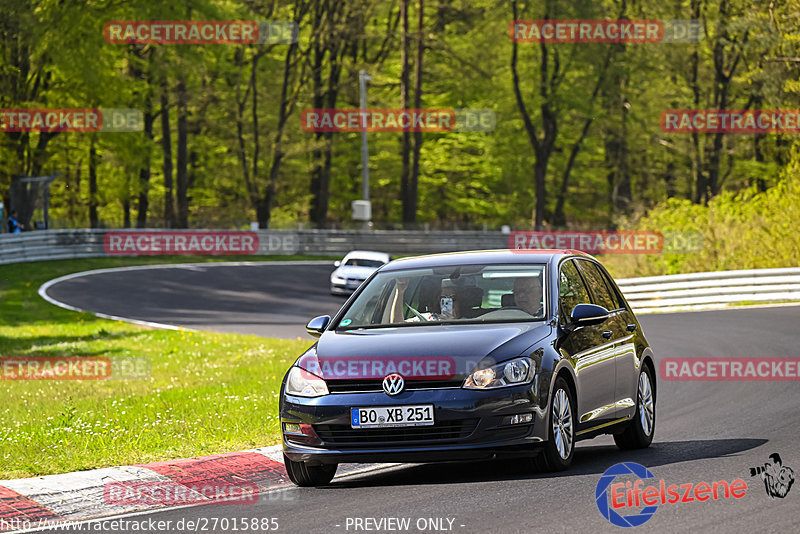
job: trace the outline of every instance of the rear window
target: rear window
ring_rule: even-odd
[[[346,261],[344,265],[346,266],[369,267],[374,268],[378,268],[385,264],[379,260],[356,258],[351,258]]]

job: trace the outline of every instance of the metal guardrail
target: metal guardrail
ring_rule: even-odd
[[[725,307],[731,303],[752,302],[768,302],[800,300],[800,268],[780,268],[776,269],[737,270],[625,279],[617,279],[618,285],[633,309],[638,312],[672,311],[686,309],[704,309]]]
[[[380,250],[394,255],[448,252],[467,250],[507,248],[508,235],[500,232],[461,231],[441,232],[395,231],[302,230],[298,231],[260,230],[256,232],[259,242],[257,255],[290,254],[325,255],[343,255],[353,249]],[[52,230],[0,235],[0,264],[42,260],[80,258],[105,256],[104,239],[106,233],[113,232],[118,235],[126,230],[75,229],[71,230]],[[198,230],[156,230],[146,229],[148,233],[168,232],[172,233],[185,232],[190,233]],[[226,231],[214,231],[220,235]]]
[[[651,312],[724,307],[730,303],[751,302],[800,301],[800,268],[783,268],[686,274],[616,280],[630,305],[638,312]],[[297,231],[262,230],[255,232],[258,236],[258,255],[295,254],[338,256],[355,249],[379,250],[395,255],[435,253],[455,251],[508,248],[508,235],[500,232],[461,231],[441,232],[397,231],[302,230]],[[97,257],[107,255],[104,245],[104,235],[112,230],[88,229],[54,230],[0,235],[0,264],[43,260]],[[167,230],[146,230],[153,233]],[[126,231],[113,230],[117,234]]]

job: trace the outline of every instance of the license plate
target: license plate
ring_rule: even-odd
[[[405,406],[351,408],[351,428],[364,428],[418,426],[434,425],[433,405],[409,405]]]

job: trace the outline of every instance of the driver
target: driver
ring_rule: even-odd
[[[515,279],[513,288],[514,300],[517,307],[530,314],[536,317],[543,315],[542,292],[542,285],[538,277],[519,277]]]
[[[404,308],[412,309],[405,301],[405,294],[409,284],[409,278],[398,278],[396,282],[396,289],[391,297],[389,323],[406,322],[433,321],[451,320],[460,318],[459,302],[461,298],[457,295],[457,288],[452,286],[442,287],[438,284],[427,283],[421,289],[420,302],[426,301],[426,305],[422,306],[420,310],[412,310],[412,315],[408,318],[404,318]]]

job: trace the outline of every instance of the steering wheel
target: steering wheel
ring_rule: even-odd
[[[408,309],[418,318],[422,321],[429,322],[429,319],[426,318],[420,313],[408,304],[405,304]]]

